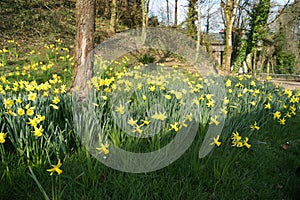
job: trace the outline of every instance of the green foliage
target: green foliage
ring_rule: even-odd
[[[275,36],[274,40],[275,44],[275,51],[274,55],[276,59],[276,64],[274,68],[276,73],[285,74],[292,74],[296,71],[294,71],[295,63],[295,56],[291,51],[287,49],[286,44],[287,40],[286,35],[284,29],[284,27],[281,23],[280,26],[278,33]]]
[[[147,54],[142,54],[144,55],[140,56],[139,61],[140,62],[144,64],[146,64],[153,63],[155,59],[154,58],[154,57],[146,53]]]
[[[187,25],[186,34],[191,37],[195,38],[196,36],[196,23],[195,25],[196,19],[196,0],[190,0],[189,3],[188,8]]]
[[[246,59],[246,56],[250,53],[252,53],[257,50],[258,44],[258,43],[263,41],[263,40],[266,36],[268,29],[266,25],[267,25],[267,20],[269,15],[270,7],[270,0],[261,0],[256,4],[255,4],[253,8],[253,12],[250,15],[250,30],[246,33],[247,38],[246,39],[242,39],[241,46],[238,51],[236,61],[235,59],[234,66],[234,71],[237,72],[242,65],[243,61],[247,60]]]

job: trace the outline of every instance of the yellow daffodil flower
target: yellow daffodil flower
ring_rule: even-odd
[[[171,128],[170,130],[175,130],[173,131],[178,132],[179,128],[176,126],[178,126],[178,122],[173,123],[175,124],[170,124]]]
[[[281,115],[282,114],[278,111],[277,110],[274,114],[273,112],[273,118],[276,119],[280,119]]]
[[[57,165],[52,165],[53,168],[49,169],[46,170],[51,173],[49,174],[52,176],[55,171],[59,176],[62,172],[62,170],[60,168],[62,165],[59,159]]]
[[[213,142],[209,145],[211,145],[215,144],[218,148],[221,144],[221,142],[219,140],[220,135],[216,136],[218,137],[213,138]]]
[[[100,148],[97,148],[95,149],[99,151],[99,154],[104,153],[106,156],[109,152],[108,148],[109,146],[110,145],[106,142],[105,144],[102,143],[100,144]]]
[[[160,111],[159,113],[155,113],[152,117],[153,119],[158,120],[164,121],[167,117],[165,114],[166,113],[162,113]]]
[[[260,130],[260,128],[261,127],[257,126],[257,122],[255,121],[253,125],[250,125],[250,128],[253,130]]]
[[[38,129],[35,125],[34,129],[33,133],[34,131],[34,136],[39,137],[41,137],[43,133],[43,129],[41,125]]]
[[[117,107],[115,111],[121,114],[122,116],[125,112],[124,107],[123,105],[119,105],[121,106]]]
[[[0,142],[2,145],[5,141],[5,139],[7,135],[7,133],[0,132]]]

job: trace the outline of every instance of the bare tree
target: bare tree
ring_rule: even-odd
[[[95,4],[96,4],[95,0],[76,0],[76,34],[75,38],[74,69],[74,74],[72,87],[72,91],[78,92],[80,101],[84,101],[88,94],[88,81],[92,78],[93,74],[93,53],[92,53],[94,46],[95,19]]]

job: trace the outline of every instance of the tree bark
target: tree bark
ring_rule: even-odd
[[[200,3],[201,5],[201,0],[198,0],[197,11],[197,20],[198,18],[197,25],[197,45],[195,61],[199,60],[198,59],[199,53],[200,53],[201,39],[201,7]]]
[[[225,4],[223,0],[221,2],[221,7],[223,8],[225,16],[225,28],[226,26],[225,33],[225,44],[224,57],[222,65],[224,69],[228,72],[230,72],[231,64],[231,58],[233,49],[232,44],[232,40],[233,24],[235,20],[236,16],[237,9],[239,4],[240,0],[227,0]]]
[[[167,19],[167,26],[171,25],[170,24],[170,18],[169,5],[169,0],[166,0],[166,5]]]
[[[174,25],[172,26],[177,27],[178,21],[178,0],[175,0],[174,16]]]
[[[88,94],[88,81],[92,78],[93,74],[93,60],[94,56],[93,55],[94,43],[95,21],[95,0],[76,0],[76,32],[75,41],[74,64],[74,72],[72,88],[72,92],[78,93],[79,97],[79,101],[84,101]]]
[[[149,10],[149,6],[150,0],[142,0],[142,6],[141,4],[142,8],[142,25],[143,27],[147,27],[148,26],[149,16],[148,18]]]
[[[117,0],[112,0],[111,7],[111,13],[110,26],[110,30],[114,33],[116,32],[116,28],[117,14]]]

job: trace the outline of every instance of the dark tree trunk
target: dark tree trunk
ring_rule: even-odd
[[[178,21],[178,0],[175,0],[174,16],[174,25],[172,26],[177,27]]]

